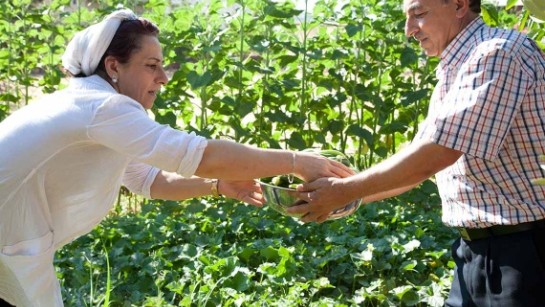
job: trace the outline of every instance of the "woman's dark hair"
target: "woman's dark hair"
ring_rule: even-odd
[[[121,63],[127,63],[134,52],[138,51],[141,47],[141,38],[146,35],[155,36],[156,38],[159,34],[159,29],[151,22],[143,18],[139,18],[132,20],[126,20],[122,21],[113,38],[110,44],[101,59],[95,73],[103,73],[105,76],[106,70],[104,65],[104,61],[107,56],[113,56]]]

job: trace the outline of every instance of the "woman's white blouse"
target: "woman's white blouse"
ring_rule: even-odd
[[[86,78],[72,78],[68,87],[17,111],[0,123],[0,297],[17,306],[62,306],[59,284],[56,278],[53,263],[54,252],[77,237],[88,232],[101,221],[111,208],[118,194],[119,186],[123,184],[136,193],[150,197],[150,186],[160,169],[175,172],[187,177],[192,176],[198,167],[207,143],[206,139],[161,125],[149,118],[141,105],[129,97],[119,94],[102,78],[94,75]]]

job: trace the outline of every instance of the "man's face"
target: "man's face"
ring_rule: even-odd
[[[454,38],[461,30],[462,22],[457,13],[460,0],[404,0],[404,11],[406,15],[405,34],[409,37],[413,37],[420,42],[420,46],[424,49],[426,56],[440,56],[443,51]]]

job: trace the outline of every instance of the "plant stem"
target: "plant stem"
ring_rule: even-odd
[[[306,108],[306,103],[307,99],[306,94],[307,70],[306,66],[307,62],[307,43],[308,31],[307,33],[308,27],[307,21],[308,11],[308,0],[305,0],[304,18],[303,27],[303,52],[302,67],[301,90],[301,101],[300,106],[301,114],[305,116],[307,115]],[[311,140],[310,137],[311,130],[310,113],[306,121],[308,126],[307,137],[306,141],[308,145]]]

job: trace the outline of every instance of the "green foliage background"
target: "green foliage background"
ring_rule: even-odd
[[[394,153],[412,138],[426,112],[428,99],[435,82],[434,70],[437,60],[424,58],[416,44],[403,35],[404,21],[400,0],[318,0],[312,12],[297,10],[292,1],[250,0],[212,0],[208,3],[190,6],[171,6],[168,1],[90,1],[86,4],[71,5],[69,0],[55,0],[46,5],[27,0],[0,2],[0,120],[31,101],[35,87],[47,94],[65,85],[59,62],[64,47],[75,32],[99,20],[118,6],[127,7],[159,24],[166,63],[172,76],[152,110],[157,121],[212,138],[225,138],[262,147],[300,149],[311,147],[338,149],[348,154],[359,169],[364,169]],[[67,305],[161,306],[254,305],[307,306],[354,305],[377,306],[421,305],[441,306],[450,286],[449,246],[454,233],[440,223],[440,206],[434,182],[428,181],[416,190],[394,199],[365,206],[348,218],[319,225],[301,225],[268,209],[258,210],[226,200],[199,199],[178,203],[156,201],[150,202],[122,195],[112,215],[91,233],[75,241],[59,252],[56,262]],[[505,9],[483,4],[483,18],[491,25],[520,28],[543,46],[544,27],[509,0]],[[141,213],[126,212],[129,207],[136,207]],[[238,8],[226,12],[225,5]]]

